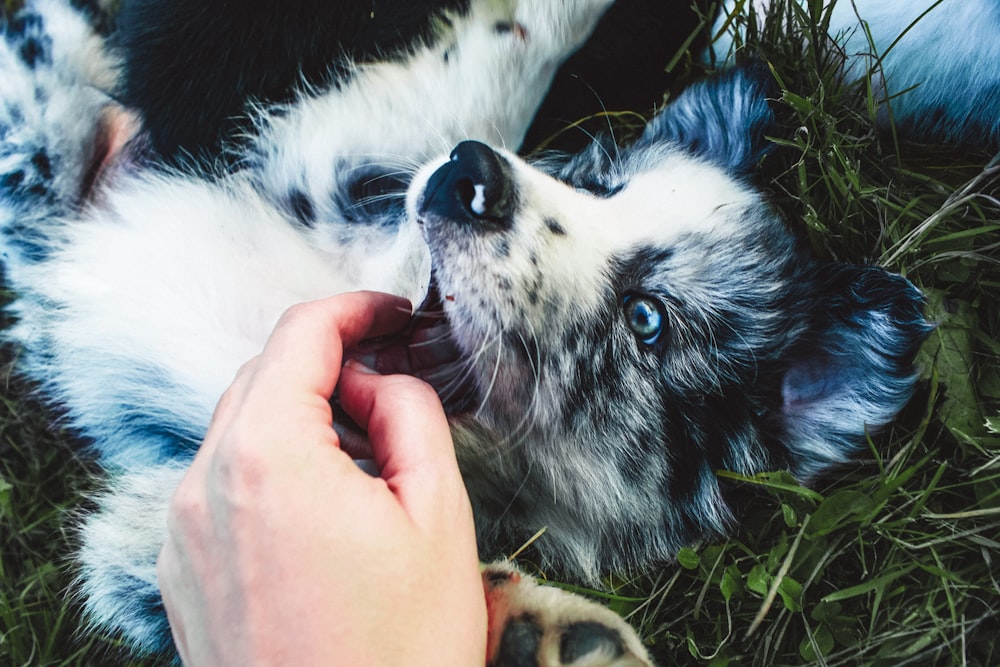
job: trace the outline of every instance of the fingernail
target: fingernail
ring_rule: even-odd
[[[364,472],[373,477],[379,477],[381,473],[376,463],[373,459],[354,459],[354,463]]]

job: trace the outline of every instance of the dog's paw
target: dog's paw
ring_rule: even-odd
[[[613,4],[614,0],[520,0],[514,11],[514,24],[524,30],[524,37],[528,40],[544,42],[568,53],[582,45],[590,35],[605,12]]]
[[[652,667],[653,663],[633,628],[615,613],[595,602],[553,587],[540,585],[535,579],[507,563],[499,562],[484,566],[482,574],[489,615],[489,629],[486,667]]]
[[[501,2],[483,0],[472,6],[471,15],[475,18],[488,20],[494,33],[517,40],[533,49],[535,59],[541,62],[561,59],[583,44],[614,0],[508,0]]]
[[[59,225],[52,222],[76,207],[93,176],[94,146],[101,143],[100,117],[110,98],[101,89],[112,80],[113,58],[105,53],[102,41],[85,18],[66,3],[55,0],[39,0],[26,4],[22,11],[0,19],[0,237],[0,254],[6,262],[41,259],[51,242],[50,232]]]

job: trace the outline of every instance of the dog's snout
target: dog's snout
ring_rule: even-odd
[[[432,215],[452,222],[469,224],[482,223],[494,226],[507,227],[512,219],[516,205],[514,188],[510,174],[511,168],[506,159],[484,144],[476,141],[464,141],[456,146],[450,156],[450,160],[433,174],[428,181],[419,210],[422,216]]]

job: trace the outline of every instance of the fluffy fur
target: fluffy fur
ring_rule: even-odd
[[[920,293],[904,279],[876,268],[820,263],[800,247],[749,180],[771,118],[762,72],[738,69],[696,85],[653,119],[637,142],[622,149],[603,138],[576,155],[555,155],[530,163],[514,154],[558,65],[588,34],[611,0],[474,0],[400,59],[358,67],[338,86],[312,89],[281,108],[261,111],[238,169],[205,178],[144,167],[138,137],[112,166],[102,164],[120,125],[109,97],[119,66],[84,20],[56,0],[38,0],[8,27],[0,56],[0,225],[7,278],[18,294],[8,340],[22,347],[20,371],[34,380],[109,471],[109,490],[81,532],[81,592],[92,618],[142,651],[167,651],[171,645],[152,569],[163,531],[163,507],[207,426],[214,404],[241,364],[257,351],[283,309],[297,302],[353,289],[381,289],[419,300],[441,294],[439,334],[458,356],[426,373],[452,409],[451,424],[487,557],[548,527],[537,548],[546,565],[580,579],[669,559],[682,544],[724,531],[734,519],[732,493],[715,474],[720,468],[748,474],[782,467],[807,480],[858,455],[868,434],[889,422],[913,391],[912,357],[927,330]]]

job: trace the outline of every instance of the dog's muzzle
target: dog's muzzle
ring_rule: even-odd
[[[427,296],[415,313],[406,329],[394,335],[365,342],[348,355],[383,374],[401,373],[421,378],[435,389],[449,415],[461,414],[474,408],[480,401],[471,366],[454,341],[435,280],[432,278]],[[419,223],[428,227],[444,228],[455,225],[485,232],[510,229],[517,205],[509,161],[485,144],[475,141],[464,141],[455,147],[448,160],[430,176],[417,203],[416,213]]]
[[[507,160],[484,143],[474,141],[464,141],[455,147],[448,161],[434,172],[428,180],[417,207],[418,221],[478,226],[487,229],[509,229],[516,209],[516,194],[510,175],[511,167]]]

